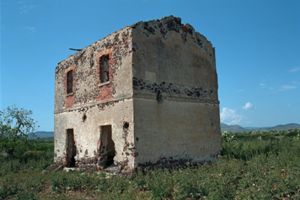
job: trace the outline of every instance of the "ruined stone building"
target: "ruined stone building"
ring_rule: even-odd
[[[112,165],[119,166],[121,170],[130,171],[141,165],[153,164],[165,160],[190,160],[196,162],[210,160],[220,152],[220,128],[218,90],[215,56],[214,48],[210,42],[190,25],[181,23],[181,19],[173,16],[146,22],[139,22],[131,26],[126,27],[90,45],[59,63],[55,72],[55,162],[62,163],[66,166],[82,166],[86,165],[106,167]]]

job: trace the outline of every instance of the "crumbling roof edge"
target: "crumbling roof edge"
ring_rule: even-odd
[[[174,15],[168,15],[170,16],[161,17],[163,18],[150,20],[136,22],[136,23],[128,27],[136,28],[135,27],[141,24],[148,23],[154,23],[167,21],[171,20],[171,19],[176,21],[183,26],[187,26],[187,27],[191,28],[194,33],[197,34],[201,35],[212,47],[213,49],[214,47],[211,41],[207,39],[207,37],[203,34],[197,31],[191,24],[187,23],[182,23],[182,21],[180,17],[172,16]]]
[[[79,51],[75,53],[70,55],[64,59],[58,62],[56,67],[55,70],[57,70],[58,66],[63,62],[72,58],[73,57],[79,56],[82,53],[89,47],[100,41],[104,40],[110,36],[117,33],[129,28],[132,29],[141,24],[154,23],[160,22],[164,23],[167,21],[173,20],[180,24],[180,25],[188,27],[196,34],[198,34],[202,37],[210,44],[213,49],[214,47],[211,41],[207,39],[207,37],[199,32],[195,30],[195,28],[191,25],[188,23],[185,24],[181,23],[181,19],[180,17],[176,17],[172,15],[168,16],[166,16],[159,19],[156,19],[144,21],[140,21],[128,26],[126,26],[118,30],[113,32],[102,38],[97,40],[89,45],[83,48]]]

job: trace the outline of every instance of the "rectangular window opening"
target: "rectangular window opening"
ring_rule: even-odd
[[[100,83],[104,83],[109,81],[109,55],[104,55],[100,57],[100,75],[99,73],[100,79]]]
[[[73,70],[71,70],[67,72],[67,94],[69,94],[73,93]]]

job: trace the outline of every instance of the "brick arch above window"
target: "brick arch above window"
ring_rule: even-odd
[[[72,66],[69,67],[65,69],[64,74],[64,84],[65,98],[65,102],[64,106],[67,108],[68,108],[72,107],[75,101],[75,96],[76,90],[75,92],[76,84],[76,67],[72,65]]]
[[[99,75],[100,83],[104,83],[110,81],[110,74],[109,70],[111,66],[109,65],[111,65],[110,61],[110,57],[109,54],[105,54],[100,57],[98,63],[99,61],[99,67],[100,67],[99,71]]]
[[[106,85],[111,83],[113,79],[113,72],[112,67],[113,69],[114,61],[112,55],[112,50],[110,49],[104,49],[104,50],[97,52],[95,58],[96,63],[95,64],[97,77],[97,81],[99,86]]]
[[[112,49],[105,49],[101,51],[100,51],[95,54],[95,62],[96,60],[95,67],[96,72],[95,70],[97,76],[98,94],[96,98],[99,101],[111,99],[113,94],[113,77],[114,79],[113,69],[115,62],[112,53]],[[106,71],[106,76],[108,76],[106,80],[101,80],[101,71],[100,73],[101,67],[101,57],[107,59],[108,56],[108,71]],[[108,78],[108,82],[107,80]]]

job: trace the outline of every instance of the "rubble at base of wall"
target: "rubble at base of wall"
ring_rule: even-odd
[[[165,169],[172,170],[188,168],[194,168],[205,164],[209,164],[213,162],[218,156],[218,153],[217,155],[213,155],[209,157],[210,158],[202,161],[196,161],[192,159],[174,159],[171,157],[167,158],[163,157],[156,162],[153,163],[149,162],[143,164],[139,164],[136,170],[136,171],[140,171],[144,173],[148,171],[154,170],[157,169]]]
[[[188,168],[193,168],[198,167],[205,164],[209,164],[213,162],[220,154],[211,155],[208,159],[201,161],[196,161],[192,159],[174,159],[171,157],[165,158],[167,157],[161,157],[158,161],[154,162],[150,162],[139,164],[136,168],[132,169],[127,166],[124,166],[124,163],[118,163],[115,165],[104,167],[100,166],[95,162],[95,158],[90,158],[77,161],[75,169],[76,171],[80,170],[94,172],[105,172],[110,174],[119,175],[132,175],[138,172],[146,173],[146,172],[157,169],[165,169],[172,170]],[[66,170],[64,171],[74,171],[66,168],[63,162],[57,162],[48,167],[48,171]]]
[[[106,172],[110,174],[131,174],[134,170],[127,166],[127,162],[119,162],[115,164],[109,166],[105,166],[105,167],[98,164],[98,159],[94,157],[92,158],[83,158],[79,160],[76,160],[76,162],[75,167],[66,167],[66,162],[62,159],[58,160],[51,165],[46,169],[49,171],[56,171],[63,170],[67,172],[72,171],[83,171],[98,172],[103,171],[101,172]]]

